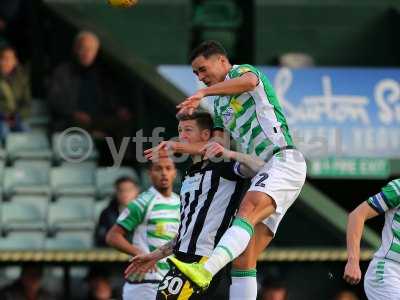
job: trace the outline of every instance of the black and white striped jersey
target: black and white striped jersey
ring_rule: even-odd
[[[181,200],[181,221],[174,251],[189,254],[201,256],[209,256],[224,233],[229,227],[239,205],[245,189],[246,180],[241,177],[238,168],[239,164],[233,161],[227,162],[218,162],[204,161],[192,165],[186,173],[183,181],[180,194]]]

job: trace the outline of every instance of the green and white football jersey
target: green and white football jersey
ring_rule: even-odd
[[[400,178],[391,181],[386,186],[382,188],[381,192],[371,197],[367,200],[368,204],[379,213],[385,213],[385,222],[382,234],[382,244],[381,246],[374,256],[378,258],[386,258],[400,263]]]
[[[172,240],[177,234],[180,222],[180,199],[178,195],[173,193],[170,197],[165,197],[158,192],[154,187],[150,187],[148,190],[140,194],[135,200],[130,203],[126,209],[122,212],[118,218],[117,223],[129,232],[133,232],[132,244],[138,247],[147,253],[153,251],[157,248]],[[165,259],[157,262],[157,272],[146,274],[144,279],[149,280],[161,280],[165,275],[169,269],[168,264]],[[134,274],[130,279],[135,280],[136,278]]]
[[[214,127],[229,131],[234,140],[241,146],[241,151],[261,158],[265,160],[276,150],[282,147],[293,146],[292,138],[281,106],[276,96],[274,89],[266,76],[253,66],[247,65],[234,65],[227,75],[225,80],[234,79],[248,72],[254,73],[259,78],[259,83],[253,91],[231,96],[218,96],[214,102]]]

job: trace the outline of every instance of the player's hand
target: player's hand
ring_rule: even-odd
[[[146,159],[152,161],[159,159],[159,158],[164,156],[168,156],[174,153],[175,149],[175,142],[173,141],[164,141],[155,147],[145,150],[144,153]]]
[[[231,151],[225,148],[220,144],[216,142],[209,142],[203,147],[202,147],[200,151],[204,154],[204,158],[207,159],[219,158],[220,157],[229,158],[231,157],[230,152],[231,154]]]
[[[144,254],[138,255],[132,258],[129,265],[125,270],[124,273],[124,277],[127,278],[134,273],[137,274],[143,275],[149,272],[155,272],[156,270],[156,266],[157,258],[155,258],[150,253],[148,254]]]
[[[362,274],[361,271],[359,264],[359,262],[355,261],[348,260],[346,265],[343,277],[344,280],[350,284],[354,285],[359,283],[361,279]]]
[[[199,106],[202,99],[206,96],[204,92],[200,90],[193,95],[185,99],[181,104],[177,105],[177,107],[179,110],[177,114],[178,115],[183,115],[187,114],[191,115],[195,109]]]

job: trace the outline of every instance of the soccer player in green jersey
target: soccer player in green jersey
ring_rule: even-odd
[[[348,219],[347,234],[347,245],[348,259],[343,276],[345,280],[351,284],[356,284],[360,282],[361,278],[361,272],[359,264],[360,256],[360,243],[365,221],[380,214],[385,214],[385,222],[382,234],[382,243],[371,262],[366,273],[364,280],[364,286],[366,294],[369,300],[396,299],[400,299],[400,178],[389,182],[381,191],[359,205],[355,210],[351,212]]]
[[[111,228],[106,237],[107,243],[120,251],[128,254],[133,257],[141,254],[148,253],[174,239],[177,233],[180,222],[180,200],[179,196],[172,192],[173,182],[176,176],[176,169],[173,161],[167,157],[160,157],[158,161],[154,161],[149,168],[149,175],[153,186],[146,191],[142,193],[133,201],[129,203],[127,208],[121,213],[115,225]],[[140,299],[155,299],[158,285],[170,268],[165,260],[158,261],[155,267],[155,272],[149,272],[144,274],[134,274],[127,279],[123,289],[123,300]],[[132,244],[125,238],[128,232],[133,233]]]
[[[212,277],[224,266],[232,260],[234,269],[239,270],[241,281],[233,280],[230,299],[251,300],[256,299],[257,285],[254,275],[258,256],[269,244],[273,238],[280,222],[288,209],[298,196],[304,183],[306,175],[306,164],[303,156],[295,147],[281,106],[267,77],[252,65],[231,65],[223,47],[215,42],[209,41],[202,44],[195,49],[191,57],[193,72],[207,87],[201,89],[178,106],[180,114],[192,113],[199,105],[201,100],[207,96],[217,96],[214,102],[214,129],[213,136],[225,140],[225,131],[229,132],[244,153],[258,157],[265,161],[265,165],[253,179],[252,184],[245,196],[233,225],[223,236],[207,262],[203,264],[186,264],[176,259],[171,259],[172,263],[200,288],[207,288]],[[175,152],[190,153],[201,152],[205,150],[204,144],[179,145],[173,142],[163,142],[157,147],[144,152],[150,157],[154,151],[166,148]]]

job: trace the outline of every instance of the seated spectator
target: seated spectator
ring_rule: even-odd
[[[279,282],[267,282],[262,286],[261,293],[261,300],[287,300],[288,298],[288,293],[287,289],[283,283]]]
[[[3,288],[0,292],[0,299],[5,300],[48,300],[54,299],[53,295],[52,295],[43,289],[41,281],[43,273],[43,270],[41,266],[31,264],[29,265],[23,265],[21,273],[20,278],[10,285]]]
[[[107,247],[105,240],[106,235],[109,230],[115,223],[119,215],[122,211],[127,206],[129,202],[136,198],[140,191],[139,187],[134,180],[128,177],[120,177],[115,183],[116,193],[111,200],[109,204],[102,212],[99,219],[95,232],[95,243],[97,247]]]
[[[56,68],[50,83],[48,98],[53,117],[53,126],[55,131],[61,131],[71,126],[77,126],[86,129],[96,138],[102,138],[105,136],[114,136],[118,135],[129,136],[131,125],[131,114],[129,110],[118,103],[111,84],[112,80],[107,76],[103,67],[99,64],[97,59],[100,46],[100,42],[98,38],[94,33],[87,31],[82,31],[76,36],[73,50],[74,60],[60,65]]]
[[[334,298],[334,300],[359,300],[359,299],[356,295],[356,294],[352,292],[347,290],[342,290],[344,291],[340,291]]]
[[[0,49],[0,128],[0,137],[4,138],[9,131],[17,132],[18,131],[25,131],[29,128],[24,122],[29,115],[31,106],[31,94],[29,78],[28,74],[19,63],[14,49],[9,46],[5,46]]]
[[[97,267],[91,268],[87,277],[88,283],[88,295],[87,300],[111,300],[115,299],[113,296],[113,291],[107,274],[107,270],[103,268]]]

